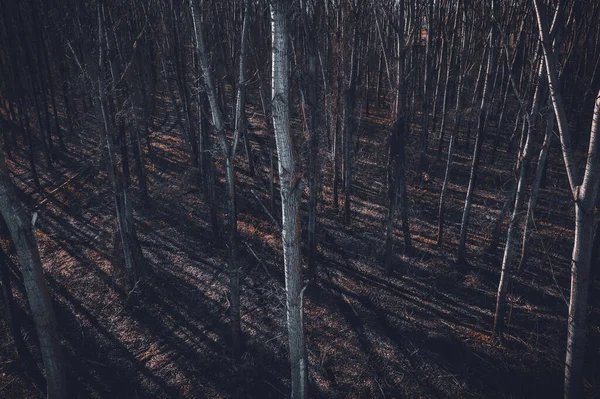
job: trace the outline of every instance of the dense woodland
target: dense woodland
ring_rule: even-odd
[[[346,397],[399,397],[596,398],[600,396],[600,241],[598,218],[600,174],[600,2],[593,0],[128,0],[124,1],[0,0],[0,264],[2,293],[0,327],[0,396],[8,398],[269,397],[315,398]]]

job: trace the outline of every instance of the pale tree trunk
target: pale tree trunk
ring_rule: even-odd
[[[518,179],[512,179],[511,183],[507,192],[506,198],[498,216],[496,218],[493,225],[490,242],[488,250],[490,254],[495,255],[500,239],[501,232],[503,224],[517,193],[518,183]],[[513,90],[520,101],[522,101],[519,87],[514,80],[512,73],[514,72],[517,57],[513,56],[512,61],[508,62],[508,50],[504,48],[506,58],[506,62],[508,70],[507,86],[503,101],[506,102],[507,93],[511,84]],[[524,29],[526,21],[526,16],[524,14],[519,31],[516,48],[515,52],[519,52],[524,45],[523,37],[524,37]],[[494,147],[492,150],[492,164],[496,153],[496,142],[499,136],[499,131],[497,131],[494,141]],[[517,157],[516,175],[518,176],[523,163],[521,158]],[[523,153],[525,142],[522,141],[519,150],[519,154]],[[522,104],[517,115],[526,114]],[[539,86],[539,80],[540,70],[538,67],[536,78]],[[536,92],[538,102],[541,98],[539,92]],[[522,68],[520,76],[521,80],[524,73]],[[526,123],[524,121],[523,130],[525,130]],[[502,37],[501,40],[504,42],[506,38]],[[537,114],[537,110],[533,118],[535,119]]]
[[[66,368],[55,316],[46,282],[44,278],[42,264],[35,236],[29,219],[24,208],[20,204],[5,165],[4,154],[0,151],[0,212],[7,225],[18,255],[24,284],[34,323],[40,344],[40,348],[46,373],[47,399],[61,399],[67,397],[67,391]]]
[[[548,154],[551,143],[552,136],[554,125],[554,113],[548,113],[546,130],[543,144],[538,159],[536,172],[532,186],[530,198],[528,204],[527,214],[523,234],[523,239],[521,253],[521,259],[519,265],[519,270],[526,264],[529,254],[529,248],[531,235],[534,224],[534,215],[542,179],[544,175],[547,166]]]
[[[460,236],[458,252],[458,264],[464,262],[469,219],[472,202],[472,198],[474,193],[480,155],[483,138],[483,133],[485,121],[485,117],[488,104],[488,97],[490,89],[490,80],[494,59],[494,48],[493,31],[489,34],[488,45],[488,59],[484,83],[482,98],[479,113],[477,131],[470,175],[461,224]],[[492,13],[493,11],[493,2],[492,4]]]
[[[282,209],[282,235],[284,260],[287,318],[288,336],[292,383],[291,398],[308,398],[308,364],[303,324],[303,290],[302,269],[300,253],[300,237],[301,233],[300,218],[301,181],[296,169],[290,127],[289,104],[289,54],[287,13],[292,2],[288,0],[272,0],[271,5],[272,54],[272,110],[279,165],[278,164],[281,191]]]
[[[466,11],[463,11],[462,16],[461,36],[462,38],[457,60],[458,68],[458,78],[455,108],[454,123],[449,140],[447,158],[444,178],[440,195],[440,200],[438,210],[438,222],[437,245],[441,246],[443,241],[443,237],[445,221],[444,211],[453,160],[453,156],[459,131],[460,126],[462,102],[462,94],[464,83],[464,70],[463,66],[464,60],[464,55],[466,44],[465,26],[466,20]],[[445,121],[445,103],[446,99],[444,99],[444,109],[442,117],[440,137],[440,143],[442,142],[443,132]],[[454,30],[456,31],[458,22],[460,7],[460,0],[457,0],[456,11],[456,17]]]
[[[518,159],[516,191],[513,210],[508,227],[504,253],[499,284],[497,292],[495,317],[494,318],[494,335],[500,339],[502,335],[504,327],[504,319],[507,303],[507,296],[513,257],[515,251],[516,239],[515,235],[516,231],[519,227],[522,216],[521,208],[523,204],[526,191],[528,164],[533,151],[533,144],[540,106],[543,97],[545,99],[545,92],[546,81],[544,78],[544,64],[540,63],[538,69],[536,89],[532,103],[531,110],[526,124],[527,130],[525,141],[520,158]]]
[[[437,149],[436,160],[440,160],[445,134],[445,127],[447,112],[447,103],[449,83],[452,70],[455,48],[455,43],[457,35],[458,18],[458,13],[460,2],[461,1],[457,0],[457,5],[450,46],[450,52],[448,58],[446,73],[443,91],[440,130]],[[433,127],[435,130],[435,118],[436,112],[435,101],[434,103]],[[440,64],[444,60],[440,59]]]
[[[242,349],[240,285],[240,266],[238,260],[238,237],[235,174],[235,154],[241,131],[245,126],[245,98],[246,80],[245,76],[248,33],[247,21],[249,10],[248,4],[246,4],[242,29],[242,34],[239,61],[239,75],[237,85],[237,91],[235,111],[236,112],[233,142],[229,143],[225,131],[224,119],[218,98],[213,76],[206,49],[203,28],[204,23],[200,8],[194,0],[190,0],[190,6],[192,14],[198,57],[210,106],[213,125],[224,157],[227,193],[227,214],[228,246],[229,258],[228,263],[230,314],[232,349],[234,357],[239,357]]]
[[[503,98],[501,104],[500,110],[497,127],[492,150],[491,161],[492,164],[495,163],[497,155],[497,148],[499,143],[505,112],[507,100],[509,89],[508,87],[510,83],[508,78],[505,79],[506,83],[503,93]]]
[[[577,184],[580,180],[578,173],[567,120],[556,70],[556,61],[544,12],[538,0],[534,0],[538,26],[542,43],[552,102],[560,135],[563,157],[575,205],[575,234],[571,265],[571,291],[569,307],[567,349],[565,365],[564,398],[571,399],[582,397],[583,363],[585,352],[586,318],[593,244],[596,225],[594,210],[598,195],[600,180],[599,132],[600,116],[600,91],[596,97],[585,170],[581,185]]]
[[[472,98],[470,102],[470,108],[469,115],[467,119],[467,129],[466,134],[463,145],[465,151],[469,151],[471,133],[473,118],[473,111],[475,108],[479,93],[481,85],[481,80],[484,69],[485,62],[485,58],[487,54],[488,46],[486,46],[483,53],[474,89]]]
[[[507,302],[507,297],[508,287],[510,280],[510,271],[516,243],[515,233],[519,226],[522,215],[521,209],[524,199],[526,188],[527,163],[532,151],[533,133],[533,118],[530,119],[527,136],[525,143],[518,173],[516,195],[513,210],[507,232],[507,237],[505,245],[500,280],[497,292],[495,317],[494,318],[494,335],[500,339],[504,326],[504,318]]]

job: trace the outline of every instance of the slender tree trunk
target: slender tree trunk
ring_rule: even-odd
[[[352,163],[352,136],[355,128],[352,114],[354,109],[356,92],[356,78],[357,74],[356,57],[357,59],[356,50],[358,30],[354,25],[353,31],[350,60],[350,67],[349,78],[345,89],[343,101],[343,133],[342,137],[343,157],[343,164],[344,202],[344,224],[349,225],[350,221],[351,199]]]
[[[106,92],[103,70],[105,63],[105,50],[111,49],[104,33],[103,18],[100,14],[105,14],[99,5],[99,21],[100,25],[98,36],[99,58],[95,73],[98,96],[95,105],[97,117],[102,122],[109,158],[108,174],[114,190],[116,212],[124,255],[126,268],[129,278],[130,285],[133,286],[145,273],[145,266],[141,249],[134,225],[131,199],[126,188],[128,182],[118,169],[117,152],[114,141],[115,136],[113,119],[110,114],[110,107]],[[106,61],[113,67],[116,61],[110,60]],[[126,166],[126,159],[122,164]]]
[[[318,160],[319,140],[322,129],[322,113],[319,107],[318,100],[319,95],[317,58],[319,51],[317,34],[310,28],[320,22],[319,19],[321,9],[318,3],[312,12],[307,12],[304,16],[304,26],[306,53],[308,54],[307,67],[308,77],[307,82],[309,117],[308,121],[309,139],[308,179],[309,191],[308,234],[308,272],[310,280],[314,281],[316,277],[317,265],[317,205],[319,190],[318,183],[319,165]]]
[[[458,65],[458,77],[455,107],[454,123],[449,141],[447,158],[444,178],[440,195],[440,199],[438,211],[438,222],[437,245],[442,246],[443,238],[445,223],[445,216],[444,212],[448,186],[450,182],[451,172],[453,161],[453,157],[460,126],[462,101],[462,94],[464,83],[464,55],[466,44],[465,24],[466,20],[466,12],[464,9],[462,13],[461,38],[461,47],[459,50],[457,63]],[[460,4],[461,0],[457,0],[456,9],[455,31],[456,33],[460,9]],[[441,127],[442,131],[441,136],[443,135],[445,113],[445,109],[443,112]],[[444,98],[444,109],[446,100]]]
[[[426,169],[427,159],[426,155],[428,147],[429,131],[429,112],[431,87],[432,61],[432,55],[433,17],[434,0],[428,0],[427,23],[427,33],[424,68],[424,72],[422,117],[419,165],[418,171],[420,176]]]
[[[543,144],[539,155],[535,177],[532,186],[530,198],[529,200],[525,225],[523,233],[523,238],[521,254],[521,259],[519,265],[519,270],[526,264],[529,254],[529,248],[532,230],[534,226],[534,215],[542,179],[547,166],[548,154],[551,143],[554,125],[554,115],[550,112],[547,117],[547,125]]]
[[[173,48],[177,85],[179,94],[183,105],[185,116],[185,126],[190,162],[193,168],[199,168],[197,148],[198,148],[196,135],[192,123],[191,103],[189,93],[186,76],[186,62],[184,54],[180,48],[182,47],[180,33],[179,33],[181,22],[179,19],[179,12],[174,5],[173,1],[171,1],[171,6],[173,18],[173,31],[174,43]]]
[[[245,76],[248,33],[247,23],[249,8],[246,3],[243,23],[239,63],[239,72],[235,110],[236,114],[233,141],[230,145],[226,136],[223,114],[218,102],[218,98],[211,67],[210,67],[206,50],[203,28],[204,23],[200,9],[194,0],[190,0],[190,4],[193,20],[199,63],[201,67],[211,112],[213,125],[223,153],[226,175],[227,199],[226,205],[227,213],[228,247],[229,255],[228,268],[229,280],[230,322],[232,341],[232,349],[234,357],[240,357],[242,348],[242,341],[240,307],[240,267],[238,259],[238,239],[236,193],[235,183],[236,179],[234,165],[237,146],[242,131],[245,127],[245,100],[246,80]]]
[[[488,103],[488,96],[490,89],[490,80],[494,59],[494,53],[493,48],[494,44],[492,31],[489,36],[488,47],[488,58],[481,104],[479,112],[477,132],[468,188],[462,217],[460,235],[458,253],[458,264],[464,263],[467,236],[470,213],[477,175],[483,137],[483,132],[485,123],[485,119]]]
[[[447,112],[447,103],[449,84],[452,68],[455,49],[455,43],[457,34],[458,16],[458,9],[455,18],[452,36],[450,46],[450,51],[448,60],[442,99],[442,111],[440,125],[440,130],[436,157],[438,161],[441,156],[445,133],[445,127]],[[435,107],[434,110],[433,124],[435,129]],[[460,4],[459,0],[456,2]]]
[[[509,89],[509,78],[506,78],[506,86],[504,90],[504,94],[503,96],[502,103],[499,115],[495,138],[493,144],[491,159],[491,164],[495,163],[497,156],[497,150],[500,139],[500,136],[503,131],[502,129],[505,113],[507,100]]]
[[[394,241],[393,237],[395,210],[397,202],[398,190],[398,181],[400,177],[400,170],[402,159],[399,158],[403,155],[400,141],[402,138],[405,123],[404,118],[406,106],[405,107],[404,60],[405,49],[404,46],[404,3],[400,2],[399,6],[397,43],[397,72],[395,109],[391,110],[390,114],[395,115],[396,121],[390,128],[388,141],[389,141],[387,176],[387,195],[388,205],[385,225],[386,229],[385,242],[384,269],[388,276],[392,274],[394,269],[393,265],[394,261],[393,251]],[[403,202],[402,207],[407,206]],[[403,194],[406,191],[404,187]]]
[[[523,204],[527,183],[526,179],[527,175],[529,160],[533,151],[533,144],[540,106],[542,99],[546,97],[546,80],[544,77],[544,64],[540,62],[536,79],[536,87],[531,107],[531,111],[526,124],[527,128],[527,132],[525,136],[525,140],[517,168],[517,186],[514,203],[513,213],[512,213],[508,228],[502,265],[500,280],[497,293],[496,308],[494,320],[494,334],[497,338],[501,338],[504,326],[504,318],[507,302],[507,296],[513,257],[515,251],[516,239],[515,235],[516,231],[519,227],[522,216],[521,208]]]
[[[482,80],[481,80],[484,68],[485,62],[485,58],[487,54],[488,45],[484,50],[482,61],[480,64],[472,98],[470,104],[470,111],[468,119],[466,135],[464,141],[463,146],[466,152],[469,150],[471,133],[472,127],[473,115],[477,100],[481,85]]]

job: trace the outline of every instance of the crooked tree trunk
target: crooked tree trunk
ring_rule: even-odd
[[[289,54],[287,13],[291,2],[287,0],[271,0],[272,63],[272,112],[279,163],[278,167],[280,180],[282,207],[282,235],[284,259],[288,337],[291,368],[292,386],[291,397],[295,399],[303,399],[308,397],[308,364],[303,324],[303,290],[302,269],[300,253],[300,238],[301,234],[300,215],[301,183],[296,168],[290,129],[289,104]]]
[[[20,261],[23,281],[38,337],[43,361],[46,372],[47,390],[47,399],[61,399],[67,397],[67,390],[66,369],[56,320],[46,282],[44,278],[42,264],[35,236],[29,218],[20,203],[10,180],[8,171],[5,164],[4,155],[0,151],[0,212],[8,227]]]

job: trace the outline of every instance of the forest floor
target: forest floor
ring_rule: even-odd
[[[319,252],[317,284],[307,291],[305,323],[312,397],[537,398],[561,397],[569,290],[569,263],[573,232],[572,206],[558,148],[552,147],[546,187],[541,191],[531,262],[512,280],[506,340],[500,345],[490,338],[502,249],[494,257],[486,252],[494,216],[499,212],[512,174],[513,154],[507,152],[508,132],[502,132],[501,155],[494,166],[488,162],[495,121],[488,127],[470,224],[466,265],[459,267],[455,263],[460,221],[472,151],[457,151],[447,205],[447,228],[443,247],[436,246],[438,200],[445,167],[432,150],[426,178],[420,178],[410,171],[417,162],[419,129],[415,125],[408,144],[410,224],[415,252],[409,256],[402,254],[402,229],[396,229],[396,271],[393,277],[383,275],[383,258],[387,113],[378,108],[365,115],[359,127],[360,139],[354,156],[351,224],[344,226],[340,197],[340,213],[332,206],[331,158],[322,140],[323,193],[319,206]],[[251,121],[257,177],[249,176],[244,152],[238,158],[239,223],[243,268],[242,327],[246,344],[241,361],[231,358],[228,336],[226,254],[225,240],[212,234],[206,205],[188,161],[180,125],[175,124],[171,105],[165,99],[155,116],[152,134],[153,154],[147,159],[151,201],[135,205],[137,228],[150,273],[146,281],[128,290],[123,269],[112,192],[103,168],[104,146],[87,130],[93,119],[79,126],[77,134],[67,140],[68,152],[58,156],[53,170],[47,170],[39,160],[42,192],[34,190],[24,146],[7,162],[24,205],[40,214],[36,226],[39,246],[60,327],[69,367],[70,398],[202,397],[261,398],[287,398],[290,387],[286,336],[281,241],[277,228],[258,201],[268,207],[268,161],[258,144],[268,142],[261,117]],[[5,318],[0,318],[0,398],[37,398],[43,396],[40,379],[20,365]],[[598,305],[590,311],[585,387],[588,397],[600,397],[600,314]],[[35,332],[27,314],[15,256],[4,239],[3,245],[11,254],[15,294],[20,298],[20,317],[27,344],[41,368]],[[223,176],[219,171],[218,196],[223,195]],[[299,144],[300,158],[307,157]]]

